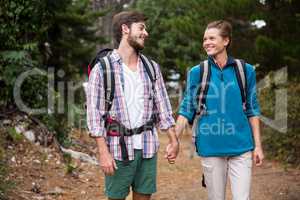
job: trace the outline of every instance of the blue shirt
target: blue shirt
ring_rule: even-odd
[[[246,63],[246,73],[247,91],[246,110],[243,110],[241,92],[237,80],[234,68],[235,66],[235,62],[233,58],[229,57],[226,65],[222,69],[217,66],[211,57],[209,56],[208,61],[211,68],[211,74],[209,87],[206,99],[207,114],[203,115],[196,126],[196,134],[195,143],[197,151],[200,156],[235,156],[254,149],[252,130],[248,118],[251,117],[260,115],[260,110],[256,94],[256,73],[252,65]],[[196,92],[199,86],[201,74],[199,65],[192,67],[188,74],[187,84],[184,98],[180,105],[179,114],[185,117],[190,121],[193,121],[198,104]]]

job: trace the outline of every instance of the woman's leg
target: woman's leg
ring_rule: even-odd
[[[228,165],[228,173],[231,185],[231,189],[233,198],[233,200],[249,200],[250,198],[251,181],[252,167],[252,152],[249,151],[239,156],[231,157],[229,158]]]
[[[202,166],[205,178],[206,187],[208,192],[208,199],[211,200],[225,200],[226,187],[227,177],[227,157],[201,157]]]

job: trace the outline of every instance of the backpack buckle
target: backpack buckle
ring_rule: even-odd
[[[107,99],[104,100],[106,104],[107,103],[110,105],[112,105],[112,101],[106,100]]]
[[[246,111],[247,109],[245,101],[242,105],[243,109],[243,111]]]
[[[198,111],[195,113],[198,115],[207,115],[208,114],[206,105],[205,104],[201,104],[199,107]]]

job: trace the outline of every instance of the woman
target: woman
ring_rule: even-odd
[[[260,111],[256,96],[256,89],[255,70],[251,65],[246,63],[244,68],[246,83],[245,106],[243,107],[242,89],[240,89],[236,70],[237,64],[236,60],[227,54],[227,50],[231,42],[231,36],[232,28],[229,22],[222,20],[212,22],[208,24],[203,37],[203,47],[208,56],[208,66],[210,70],[209,81],[205,104],[205,112],[194,122],[195,134],[195,144],[197,152],[201,159],[209,200],[224,200],[227,178],[228,176],[230,181],[233,200],[249,200],[250,194],[252,158],[256,166],[260,166],[264,157],[260,138],[259,119]],[[197,98],[201,75],[203,69],[198,65],[190,70],[187,80],[187,86],[184,98],[180,106],[177,122],[177,134],[181,134],[184,128],[189,122],[191,123],[197,115]]]

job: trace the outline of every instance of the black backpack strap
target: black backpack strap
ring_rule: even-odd
[[[98,51],[96,57],[99,58],[100,58],[111,55],[111,54],[113,50],[114,49],[107,48],[103,48],[105,49],[100,49],[102,50]]]
[[[99,61],[102,67],[103,71],[104,83],[105,101],[105,108],[106,114],[108,113],[111,108],[114,97],[115,89],[115,78],[114,73],[111,62],[109,56],[106,56],[101,58],[100,57]]]
[[[247,85],[246,70],[245,63],[244,61],[239,59],[235,59],[236,66],[234,67],[237,79],[238,84],[240,89],[242,100],[242,105],[244,110],[246,110],[246,106],[247,92]]]
[[[88,66],[88,78],[90,75],[90,73],[93,67],[99,62],[100,58],[107,56],[111,54],[113,50],[109,48],[104,48],[106,49],[101,49],[101,50],[97,52],[96,56],[92,59]]]
[[[197,93],[198,97],[198,107],[196,113],[196,115],[201,115],[205,113],[206,111],[206,98],[209,86],[209,84],[211,73],[211,69],[209,65],[208,60],[206,60],[200,63],[200,73],[201,71],[200,83],[199,88]]]
[[[141,54],[140,53],[140,57],[144,67],[145,67],[146,73],[147,73],[149,78],[151,82],[153,95],[156,95],[155,88],[155,83],[157,79],[156,72],[154,64],[152,60],[147,58],[145,55]],[[156,113],[152,114],[151,119],[152,120],[155,122],[156,122],[157,118],[156,114],[154,114]],[[151,98],[154,100],[154,97]]]
[[[156,80],[156,73],[154,65],[152,61],[145,56],[146,55],[141,54],[140,57],[147,73],[153,85],[154,85],[154,84]]]

